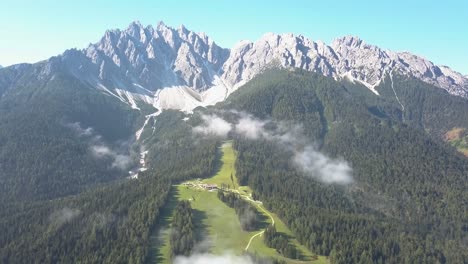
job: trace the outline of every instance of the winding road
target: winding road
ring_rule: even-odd
[[[263,234],[265,231],[265,230],[262,231],[252,236],[249,241],[245,249],[243,250],[247,251],[250,246],[250,245],[254,238],[258,236]]]
[[[256,202],[251,199],[251,198],[247,196],[241,195],[245,200],[252,202],[256,205],[256,207],[261,209],[264,213],[270,217],[273,227],[275,225],[275,221],[271,214],[260,205],[256,204]],[[266,230],[263,230],[256,234],[251,237],[247,245],[244,250],[247,251],[251,244],[251,243],[255,237],[262,235],[265,231]]]

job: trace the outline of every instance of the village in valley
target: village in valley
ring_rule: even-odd
[[[235,167],[236,154],[231,141],[226,141],[220,148],[221,157],[219,169],[210,177],[190,180],[174,185],[171,194],[170,200],[162,212],[167,220],[162,229],[157,232],[153,238],[155,242],[155,254],[161,256],[161,263],[171,263],[170,246],[170,233],[164,230],[170,230],[173,213],[179,201],[189,201],[194,211],[194,223],[195,229],[204,234],[209,242],[209,252],[213,254],[224,254],[227,247],[235,254],[241,255],[248,252],[283,260],[287,263],[313,263],[320,264],[329,263],[325,257],[316,255],[300,243],[288,227],[273,213],[269,211],[253,193],[249,186],[240,185],[237,179]],[[235,208],[221,200],[218,192],[233,194],[251,205],[255,209],[259,222],[259,226],[252,230],[242,230],[241,221]],[[274,248],[269,247],[265,244],[263,235],[268,225],[273,225],[277,231],[289,237],[292,245],[301,252],[301,259],[290,259],[285,257]]]
[[[197,181],[191,181],[182,183],[183,186],[185,186],[197,189],[203,189],[209,191],[214,191],[218,190],[218,188],[217,184],[212,184],[204,183],[199,179],[195,180]]]
[[[228,191],[232,191],[238,193],[240,192],[231,188],[234,187],[229,184],[223,183],[219,184],[221,185],[210,183],[205,182],[200,179],[196,179],[195,181],[188,181],[181,184],[183,186],[194,189],[210,191],[215,191],[219,190]]]

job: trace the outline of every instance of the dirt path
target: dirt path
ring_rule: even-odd
[[[260,205],[258,204],[248,196],[241,195],[241,197],[250,202],[254,203],[256,207],[261,209],[271,220],[273,226],[275,225],[275,221],[271,214]],[[262,235],[265,231],[266,230],[263,230],[256,234],[251,237],[245,249],[246,252],[250,246],[251,243],[255,237]],[[236,192],[238,192],[239,193],[237,189]]]
[[[249,241],[245,249],[246,252],[250,246],[250,245],[254,238],[258,236],[263,234],[265,231],[265,230],[262,231],[252,236]]]

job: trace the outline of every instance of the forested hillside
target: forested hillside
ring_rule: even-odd
[[[147,254],[150,231],[159,214],[159,209],[165,202],[169,188],[170,180],[166,177],[159,178],[144,176],[138,181],[133,181],[116,183],[64,199],[30,204],[19,207],[2,210],[0,225],[2,234],[0,242],[0,262],[5,263],[74,263],[78,262],[95,263],[140,263],[144,261]]]
[[[383,105],[376,114],[376,106],[367,104],[372,98],[372,94],[364,94],[353,84],[341,83],[319,76],[309,76],[301,72],[274,71],[258,77],[230,97],[222,107],[250,112],[262,118],[270,118],[303,125],[304,132],[311,142],[319,142],[320,150],[334,157],[340,157],[349,162],[353,169],[354,183],[344,187],[324,184],[312,178],[305,178],[289,160],[292,154],[269,141],[254,141],[240,137],[234,142],[239,154],[237,166],[238,177],[250,185],[261,200],[265,201],[269,208],[278,213],[291,227],[304,243],[320,254],[331,255],[334,262],[341,263],[369,262],[404,263],[462,263],[467,260],[466,252],[467,224],[467,182],[468,160],[440,141],[414,125],[394,117],[397,112],[391,100],[379,98],[373,102],[381,101]],[[445,120],[443,125],[431,124],[441,130],[446,127],[463,125],[465,112]],[[456,102],[465,106],[468,102],[441,94],[440,101],[446,100],[445,104]],[[417,86],[409,88],[419,92],[426,88]],[[358,100],[363,96],[371,99]],[[426,96],[431,97],[438,98],[436,94]],[[445,111],[456,111],[451,108]]]
[[[2,235],[0,241],[0,262],[9,263],[74,263],[78,262],[95,263],[142,263],[148,258],[149,240],[150,233],[156,228],[155,224],[161,207],[165,204],[171,184],[186,178],[201,178],[211,174],[215,165],[217,140],[207,139],[195,142],[191,135],[191,127],[182,121],[183,114],[175,111],[168,111],[161,114],[161,119],[155,125],[155,130],[147,137],[143,147],[155,152],[147,158],[150,167],[148,171],[139,173],[138,179],[132,180],[125,178],[106,184],[90,186],[90,182],[82,183],[89,187],[89,191],[79,192],[72,196],[50,200],[30,202],[15,201],[0,204],[0,231]],[[68,131],[67,138],[83,145],[84,153],[82,155],[86,157],[89,145],[72,128],[64,126],[63,130]],[[73,179],[66,178],[59,183],[73,185]],[[117,175],[113,175],[111,167],[105,167],[105,172],[117,179]],[[65,193],[51,190],[49,193],[56,197]],[[95,172],[94,167],[87,167],[77,171],[81,175],[83,169]],[[68,169],[66,161],[60,160],[60,165]],[[48,125],[54,128],[62,126],[61,124],[53,123]],[[51,156],[41,156],[46,164]],[[25,178],[34,182],[34,175]],[[30,165],[25,168],[34,169],[36,165]],[[34,145],[31,151],[41,149]],[[57,181],[56,177],[50,177],[50,181]],[[13,178],[11,182],[19,182],[18,178]],[[39,132],[33,135],[46,136]],[[5,187],[16,186],[9,183]],[[71,152],[77,158],[78,153]],[[32,193],[30,197],[38,197]],[[74,174],[65,174],[66,177]],[[72,147],[70,151],[77,149]],[[96,159],[90,156],[90,160]]]
[[[57,74],[54,78],[36,86],[28,85],[27,80],[17,82],[14,87],[0,99],[0,201],[10,201],[48,199],[77,193],[87,186],[116,179],[126,174],[126,169],[119,166],[113,166],[114,159],[110,155],[100,158],[93,157],[93,147],[119,148],[123,143],[127,144],[132,135],[137,114],[118,101],[89,88],[69,77]],[[119,154],[130,156],[128,150],[122,150]]]
[[[385,101],[393,103],[393,107],[398,107],[400,114],[399,119],[405,123],[423,129],[430,134],[439,138],[448,131],[454,128],[454,126],[468,128],[468,122],[467,114],[468,110],[468,99],[456,96],[450,95],[445,91],[416,79],[406,76],[402,76],[394,74],[391,79],[388,75],[381,84],[376,88]],[[378,103],[373,105],[379,107]]]
[[[208,109],[197,108],[192,115],[169,109],[150,119],[138,141],[134,140],[135,132],[141,127],[146,114],[156,111],[148,106],[136,111],[113,97],[92,89],[68,75],[56,74],[50,79],[35,81],[33,85],[28,74],[20,74],[24,69],[35,71],[25,64],[7,77],[0,74],[0,234],[0,262],[11,263],[77,262],[96,263],[140,263],[150,259],[150,235],[156,231],[160,209],[167,203],[170,186],[185,180],[210,177],[218,166],[220,139],[232,138],[237,152],[236,172],[238,180],[253,189],[253,199],[261,200],[268,209],[277,214],[303,244],[316,254],[330,256],[331,263],[468,263],[468,214],[467,209],[468,159],[441,139],[448,140],[456,147],[464,146],[464,133],[454,139],[448,131],[464,131],[468,126],[468,102],[419,81],[394,74],[376,88],[381,96],[376,96],[364,86],[347,81],[338,81],[305,71],[270,70],[255,78],[233,94],[224,102]],[[312,147],[318,152],[344,162],[352,169],[352,180],[340,183],[326,183],[311,173],[300,170],[291,158],[296,151]],[[268,129],[290,129],[300,140],[292,146],[274,142],[281,137],[247,137],[232,130],[240,116],[254,118]],[[224,135],[195,133],[195,128],[203,124],[205,115],[215,115],[227,122],[229,132]],[[277,235],[271,227],[266,243],[284,254],[295,255],[286,238]],[[146,171],[139,172],[137,179],[129,179],[128,170],[135,168],[141,153],[146,151]],[[175,254],[189,254],[192,244],[174,246]],[[189,215],[189,207],[185,206],[180,212]]]

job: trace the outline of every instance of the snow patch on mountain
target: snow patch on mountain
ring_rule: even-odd
[[[139,140],[144,130],[148,123],[151,119],[156,117],[161,114],[161,111],[158,111],[156,112],[145,116],[145,119],[144,123],[140,129],[136,131],[135,136],[137,141],[138,140]],[[153,127],[154,129],[154,124]]]
[[[224,100],[232,93],[233,89],[225,85],[218,76],[215,75],[214,86],[204,91],[198,91],[186,86],[167,87],[157,91],[155,95],[155,107],[159,109],[178,109],[187,112],[191,112],[195,108],[201,106],[205,107],[211,105],[213,105]]]
[[[148,168],[146,166],[146,157],[149,152],[147,151],[142,151],[140,154],[140,159],[138,164],[139,164],[137,168],[133,170],[129,171],[129,178],[132,179],[138,179],[140,171],[141,172],[143,172],[148,170]]]
[[[335,76],[335,80],[344,79],[345,79],[353,83],[357,83],[365,86],[376,95],[380,95],[376,89],[375,89],[379,84],[380,86],[381,81],[378,82],[373,85],[367,83],[353,77],[350,71],[340,75],[340,78],[336,78]]]

